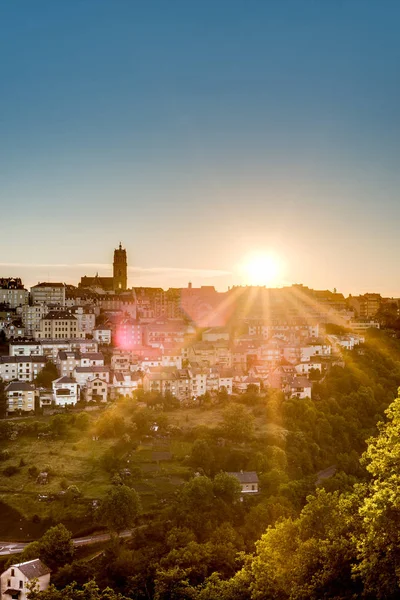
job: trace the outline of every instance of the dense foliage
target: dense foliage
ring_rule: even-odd
[[[34,593],[33,600],[59,600],[61,589],[64,598],[118,598],[117,594],[134,599],[250,600],[265,599],[285,600],[379,598],[393,600],[400,595],[398,563],[400,559],[399,519],[400,399],[394,400],[400,382],[400,343],[378,332],[372,336],[368,343],[345,355],[345,367],[336,366],[314,386],[312,399],[284,399],[279,392],[258,393],[254,390],[232,399],[220,396],[221,419],[217,423],[176,429],[172,437],[190,449],[181,462],[194,475],[178,488],[174,496],[139,522],[131,539],[123,541],[114,536],[106,549],[90,562],[62,559],[52,577],[56,587],[45,593]],[[143,398],[149,407],[109,411],[97,420],[96,433],[110,442],[101,462],[113,479],[113,486],[106,495],[97,517],[114,532],[136,524],[140,508],[137,495],[118,473],[141,439],[152,435],[152,426],[156,420],[162,436],[170,431],[167,415],[171,408],[155,398]],[[239,482],[227,471],[256,470],[260,478],[261,494],[241,500]],[[55,422],[52,428],[61,428],[58,435],[63,435],[63,424]],[[206,397],[203,406],[205,412],[211,410]]]

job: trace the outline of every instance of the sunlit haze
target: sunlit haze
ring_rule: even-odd
[[[283,265],[280,258],[271,253],[263,253],[259,252],[249,255],[245,260],[241,268],[244,273],[246,284],[251,285],[259,286],[276,287],[283,284]]]

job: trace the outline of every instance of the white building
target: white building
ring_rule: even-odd
[[[36,355],[32,356],[0,356],[0,377],[4,382],[15,380],[29,382],[33,381],[44,367],[47,361],[45,357]]]
[[[40,342],[25,341],[19,342],[21,341],[14,341],[9,344],[9,348],[10,356],[23,356],[38,355],[42,355],[42,348]]]
[[[241,486],[241,490],[242,494],[254,494],[258,493],[259,489],[259,479],[256,472],[252,471],[242,471],[238,472],[228,472],[227,474],[236,478],[239,482]]]
[[[60,377],[52,382],[53,396],[55,402],[57,406],[67,406],[74,405],[78,402],[79,398],[79,387],[77,382],[73,379],[69,377]]]
[[[162,354],[161,365],[164,367],[174,367],[178,369],[182,369],[182,356],[180,350],[176,350],[165,349]]]
[[[113,378],[112,385],[113,391],[113,395],[130,396],[134,391],[138,390],[142,383],[142,378],[139,373],[125,372],[115,372]]]
[[[206,371],[199,369],[194,369],[190,368],[189,371],[190,375],[191,387],[192,397],[196,398],[205,394],[207,390],[207,375]]]
[[[104,355],[100,352],[86,352],[81,354],[80,359],[80,367],[104,366]]]
[[[61,283],[55,283],[43,282],[38,284],[35,286],[31,287],[31,298],[33,304],[37,304],[54,305],[65,306],[65,284]]]
[[[78,325],[78,330],[85,334],[92,334],[95,327],[95,322],[96,316],[94,307],[86,307],[78,306],[69,309],[72,315],[76,318]]]
[[[103,366],[88,366],[86,367],[76,367],[74,371],[73,375],[78,384],[82,387],[86,387],[88,381],[93,379],[98,378],[105,382],[109,383],[110,370],[109,367]]]
[[[100,344],[109,345],[111,344],[112,336],[112,331],[110,327],[103,325],[99,325],[93,329],[93,338]]]
[[[228,329],[221,327],[214,327],[206,330],[202,333],[202,341],[207,342],[216,342],[221,340],[230,341],[230,335]]]
[[[28,596],[28,584],[36,579],[36,585],[38,590],[43,591],[49,587],[51,570],[39,559],[35,559],[27,562],[12,565],[2,573],[0,578],[1,600],[10,600],[14,598],[20,600],[27,600]]]
[[[300,360],[303,362],[309,362],[312,356],[331,356],[331,345],[323,343],[311,343],[300,348]]]
[[[9,308],[16,308],[20,306],[27,304],[29,300],[29,292],[24,288],[20,279],[4,278],[0,278],[0,304],[4,304],[9,306]]]
[[[25,328],[25,332],[27,336],[33,336],[35,331],[39,330],[41,320],[45,315],[47,311],[47,307],[43,304],[39,305],[35,305],[31,306],[26,304],[17,310],[21,317],[22,322]]]

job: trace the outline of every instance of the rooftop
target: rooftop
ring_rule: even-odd
[[[33,391],[36,387],[32,384],[31,384],[24,382],[12,382],[6,387],[5,391],[7,392],[20,391]]]
[[[51,569],[50,569],[39,559],[35,559],[30,561],[14,565],[11,566],[17,568],[29,579],[37,578],[45,575],[51,573]]]
[[[65,285],[64,283],[56,282],[41,282],[31,288],[31,289],[40,288],[52,288],[56,287],[61,288],[65,287]]]
[[[226,474],[236,477],[239,481],[239,482],[243,484],[250,483],[258,483],[259,479],[257,473],[254,471],[242,471],[238,472],[229,472]]]

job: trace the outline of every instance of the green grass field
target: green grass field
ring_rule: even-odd
[[[152,513],[174,494],[176,488],[189,478],[191,470],[184,465],[184,458],[191,453],[192,442],[162,437],[150,439],[122,453],[119,467],[106,469],[104,454],[121,441],[118,436],[98,439],[96,427],[99,420],[112,419],[116,414],[128,424],[132,414],[132,407],[125,403],[88,414],[87,429],[83,430],[71,422],[64,437],[42,437],[23,435],[14,440],[0,443],[0,451],[7,449],[10,457],[0,462],[0,539],[28,540],[37,537],[52,524],[62,522],[76,534],[93,527],[93,500],[101,500],[112,484],[113,475],[120,469],[127,468],[132,472],[127,482],[140,494],[144,513]],[[168,422],[183,431],[205,426],[214,427],[221,423],[225,407],[213,406],[207,409],[199,408],[167,412]],[[258,434],[267,432],[276,433],[279,428],[268,424],[256,412],[255,427]],[[32,468],[49,473],[49,481],[43,485],[38,483]],[[70,486],[76,486],[80,493],[79,498],[73,499],[62,491]],[[49,418],[32,417],[22,420],[27,423],[39,421],[42,426],[48,426]],[[16,473],[8,477],[3,471],[9,467],[17,467]]]
[[[8,449],[10,457],[0,463],[0,538],[22,540],[35,538],[52,523],[63,522],[74,532],[85,530],[85,523],[89,526],[92,520],[91,501],[103,497],[111,485],[112,473],[106,471],[101,460],[105,452],[116,443],[115,439],[93,440],[92,427],[83,432],[71,426],[66,439],[52,439],[21,436],[15,440],[1,443],[0,450]],[[127,468],[134,469],[134,474],[129,484],[139,492],[144,512],[155,510],[161,500],[167,499],[188,476],[188,470],[182,466],[180,461],[190,449],[190,444],[181,445],[178,443],[167,449],[173,453],[172,461],[153,462],[152,457],[153,451],[160,451],[156,442],[140,446],[131,453]],[[81,493],[80,499],[70,502],[62,492],[62,487],[75,485]],[[37,483],[37,477],[29,474],[30,467],[35,467],[41,472],[46,470],[49,474],[49,481],[44,485]],[[16,474],[9,476],[4,475],[4,470],[11,466],[18,467]],[[95,423],[97,415],[90,415],[91,424]]]

